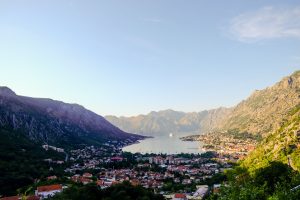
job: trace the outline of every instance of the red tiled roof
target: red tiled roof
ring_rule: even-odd
[[[53,180],[58,178],[55,176],[50,176],[46,178],[49,180]]]
[[[141,184],[140,183],[139,180],[135,179],[130,181],[133,186],[137,186]]]
[[[83,177],[92,177],[93,175],[89,173],[85,173],[84,172]]]
[[[185,194],[177,193],[177,195],[176,193],[174,197],[177,198],[186,198],[186,195]]]
[[[58,184],[55,185],[41,186],[37,188],[38,192],[47,192],[57,190],[61,190],[62,189],[62,185]]]
[[[112,157],[111,160],[123,160],[123,158],[118,156],[114,157]]]
[[[113,185],[119,184],[119,181],[113,181],[112,184]]]
[[[90,183],[93,181],[91,179],[83,177],[81,177],[80,180],[81,183]]]

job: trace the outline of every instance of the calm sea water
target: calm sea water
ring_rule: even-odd
[[[149,138],[141,141],[140,142],[123,148],[123,151],[134,153],[163,153],[168,154],[189,153],[202,153],[202,145],[204,145],[200,142],[196,142],[182,141],[178,138],[186,136],[182,134],[178,135],[174,134],[172,136],[168,134],[165,136],[157,136],[153,138]]]

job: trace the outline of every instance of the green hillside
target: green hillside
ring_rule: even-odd
[[[282,126],[281,127],[266,137],[254,151],[250,153],[246,159],[241,164],[246,167],[251,171],[259,168],[266,167],[272,161],[279,161],[283,163],[288,164],[295,170],[300,171],[300,104],[289,110],[289,116],[281,121]]]
[[[262,140],[254,150],[232,170],[225,172],[227,180],[222,187],[220,193],[211,195],[209,199],[215,199],[230,200],[234,199],[245,200],[257,199],[262,200],[296,200],[300,199],[300,190],[296,188],[300,185],[300,72],[298,71],[285,78],[273,86],[260,91],[257,91],[246,100],[242,102],[234,108],[232,112],[218,127],[224,130],[236,129],[241,132],[245,132],[262,135]]]
[[[62,166],[56,165],[49,165],[49,163],[42,160],[50,158],[57,160],[65,160],[65,154],[56,152],[51,150],[47,151],[42,149],[42,144],[40,143],[29,140],[22,132],[1,128],[0,131],[0,195],[12,195],[16,194],[16,190],[19,188],[33,183],[35,179],[46,177],[54,173],[58,174],[64,171],[63,170]],[[50,167],[53,167],[53,171],[49,171]]]

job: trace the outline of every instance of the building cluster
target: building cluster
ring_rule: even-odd
[[[49,145],[42,145],[42,146],[47,152],[50,148],[51,149],[58,152],[64,152],[64,149]]]
[[[230,155],[230,157],[234,162],[245,157],[248,153],[255,149],[257,142],[256,140],[249,138],[237,138],[232,135],[223,133],[225,134],[208,134],[199,136],[198,140],[202,141],[205,145],[203,146],[203,150],[206,151],[213,151],[222,154]]]
[[[201,200],[205,198],[209,192],[209,186],[207,185],[199,185],[198,184],[197,189],[194,193],[190,194],[181,193],[177,193],[169,195],[164,195],[165,199],[170,200]]]
[[[207,194],[209,190],[208,186],[203,184],[206,180],[211,178],[215,175],[231,167],[229,155],[221,154],[213,154],[213,157],[209,157],[200,155],[192,155],[188,156],[175,154],[176,155],[165,155],[149,154],[145,155],[139,154],[134,154],[130,159],[119,149],[126,144],[112,141],[100,147],[88,146],[78,149],[72,150],[67,153],[59,148],[47,145],[42,146],[45,149],[52,149],[66,154],[65,176],[71,181],[75,183],[79,183],[84,185],[94,183],[103,189],[122,182],[127,181],[134,185],[139,185],[151,189],[157,193],[163,194],[166,199],[192,199],[201,199]],[[61,185],[65,182],[59,182],[62,177],[50,176],[46,180],[55,180],[62,184],[40,186],[36,188],[35,195],[27,198],[28,200],[45,199],[63,191],[64,187]],[[193,192],[185,190],[181,190],[182,193],[173,193],[164,187],[167,182],[176,185],[178,185],[189,188],[193,188]],[[50,163],[57,162],[57,164],[64,164],[52,160],[50,157],[47,161]],[[122,165],[129,162],[130,166],[126,167]],[[116,163],[120,163],[119,167],[115,169]],[[15,199],[20,199],[21,197],[16,196]]]
[[[103,189],[122,182],[127,181],[134,185],[140,185],[146,188],[149,188],[166,195],[166,198],[174,197],[175,194],[171,194],[167,191],[164,191],[163,187],[166,182],[172,180],[173,184],[188,185],[195,184],[197,185],[210,178],[214,175],[224,171],[227,168],[232,166],[219,156],[213,159],[207,158],[199,156],[190,158],[186,158],[175,155],[170,156],[162,155],[154,155],[152,156],[140,155],[135,157],[136,163],[134,167],[118,169],[108,168],[97,168],[99,172],[93,174],[84,172],[84,166],[81,167],[79,171],[83,171],[80,175],[77,173],[70,177],[71,180],[77,183],[87,184],[92,183],[96,183],[99,187]],[[188,199],[199,199],[199,196],[204,196],[206,190],[202,187],[200,187],[192,194],[186,195]],[[111,155],[111,157],[102,158],[102,162],[121,162],[125,159],[120,155]],[[87,156],[86,151],[81,151],[83,155]]]
[[[70,161],[71,165],[67,168],[66,167],[65,172],[74,173],[78,171],[91,170],[99,170],[101,164],[104,164],[116,162],[121,162],[125,160],[122,156],[121,157],[122,153],[119,148],[116,148],[111,144],[106,143],[103,147],[88,146],[82,149],[72,150],[70,152]]]
[[[36,188],[35,193],[34,195],[28,196],[16,196],[0,198],[0,200],[41,200],[49,198],[54,196],[54,195],[63,191],[63,189],[68,188],[65,186],[60,185],[62,184],[54,184],[52,185],[40,186]]]

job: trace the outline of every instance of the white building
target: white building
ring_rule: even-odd
[[[198,186],[197,187],[197,191],[193,194],[193,198],[196,199],[202,199],[207,195],[208,191],[209,190],[208,185],[200,185]]]
[[[43,186],[37,187],[37,190],[35,191],[35,195],[40,197],[41,199],[45,199],[53,196],[57,193],[58,193],[62,192],[63,188],[62,189],[62,185],[58,184],[54,185]]]

